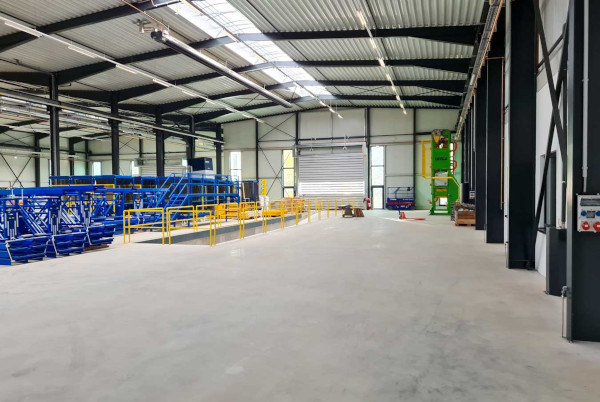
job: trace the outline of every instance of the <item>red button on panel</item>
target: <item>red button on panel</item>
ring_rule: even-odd
[[[598,233],[600,233],[600,222],[595,222],[593,226],[595,231]]]
[[[586,231],[590,229],[590,225],[589,222],[586,221],[581,224],[582,229]]]

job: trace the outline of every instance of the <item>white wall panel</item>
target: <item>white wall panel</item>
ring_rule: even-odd
[[[259,141],[263,142],[266,141],[280,141],[285,140],[293,142],[295,140],[296,120],[296,116],[293,114],[287,114],[263,118],[266,124],[258,124],[259,132]]]
[[[430,132],[435,129],[448,129],[454,131],[459,114],[459,110],[454,110],[422,109],[417,110],[416,127],[416,132]]]
[[[331,138],[333,131],[333,121],[332,114],[327,111],[310,111],[301,113],[300,120],[300,127],[299,138],[303,139],[318,138]]]

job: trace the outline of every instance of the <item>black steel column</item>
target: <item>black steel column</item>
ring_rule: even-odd
[[[164,132],[161,130],[155,129],[156,143],[156,172],[157,176],[165,176],[165,164],[164,157],[165,159],[164,138]],[[158,106],[155,111],[155,124],[162,125],[162,116],[161,111]]]
[[[89,163],[90,157],[89,144],[89,140],[84,140],[85,142],[85,173],[86,175],[90,175],[90,161]]]
[[[486,131],[487,119],[487,66],[481,69],[481,76],[477,85],[477,91],[475,101],[475,114],[476,118],[475,125],[475,180],[476,184],[475,191],[475,202],[476,230],[485,230],[486,206],[486,170],[487,166],[486,161],[486,149],[487,135]]]
[[[370,147],[371,135],[371,118],[370,114],[371,110],[367,107],[365,110],[365,134],[367,153],[367,182],[366,197],[370,198],[372,197],[371,190],[371,151]]]
[[[502,198],[502,174],[501,170],[502,164],[502,133],[504,126],[503,116],[504,112],[503,86],[504,78],[505,30],[504,11],[502,11],[498,23],[498,29],[493,37],[487,63],[487,134],[486,146],[487,148],[486,165],[486,243],[504,243],[504,228]]]
[[[112,172],[113,175],[119,175],[120,171],[120,160],[119,151],[120,147],[119,140],[119,121],[115,120],[110,120],[111,130],[111,150]],[[116,115],[118,114],[118,92],[111,92],[110,99],[111,114]]]
[[[412,137],[413,145],[413,192],[416,198],[417,169],[418,171],[417,162],[417,110],[415,107],[413,110],[413,122],[412,127],[413,133]],[[387,193],[386,196],[387,198]]]
[[[256,179],[258,182],[259,178],[259,123],[256,119],[255,122],[255,161]]]
[[[190,160],[195,158],[195,139],[192,137],[187,137],[186,140],[186,157],[189,163]],[[190,134],[194,134],[195,132],[195,120],[193,115],[190,115],[189,128]]]
[[[471,117],[471,109],[469,109],[465,118],[465,122],[463,131],[461,135],[462,144],[463,146],[462,151],[462,155],[464,162],[464,168],[462,171],[462,188],[461,199],[463,203],[469,203],[470,201],[469,197],[471,177],[471,165],[470,161],[471,153],[471,127],[470,123]]]
[[[568,340],[600,341],[600,304],[597,299],[600,294],[600,233],[578,233],[577,214],[577,194],[600,194],[600,160],[597,156],[600,151],[600,137],[594,131],[600,126],[600,100],[596,95],[600,89],[598,78],[600,66],[600,25],[594,23],[600,15],[600,4],[596,1],[589,1],[589,61],[588,65],[589,77],[589,97],[587,109],[588,139],[586,145],[583,133],[583,128],[585,106],[583,101],[584,83],[584,0],[571,0],[569,14],[568,75],[568,89],[567,172],[567,334]],[[584,189],[583,170],[584,159],[583,148],[588,145],[588,168],[587,189]]]
[[[34,171],[35,183],[35,187],[41,187],[41,180],[40,161],[41,157],[40,152],[41,152],[40,141],[42,134],[34,133],[34,152],[36,152],[34,159]]]
[[[504,227],[502,199],[502,140],[504,104],[502,87],[504,58],[499,59],[488,60],[487,77],[488,88],[487,93],[487,104],[488,114],[487,118],[486,161],[486,243],[504,243]]]
[[[59,108],[55,107],[48,107],[50,118],[50,151],[51,165],[50,176],[56,176],[60,175],[60,139],[59,134],[60,130],[59,123]],[[50,77],[49,89],[50,99],[58,101],[58,85],[56,75],[52,74]]]
[[[510,33],[507,32],[509,59],[509,85],[508,110],[509,126],[505,145],[509,158],[506,168],[508,179],[508,213],[507,267],[533,269],[535,265],[535,254],[533,236],[535,221],[535,176],[536,154],[536,55],[537,46],[534,7],[531,0],[517,0],[507,3],[507,16],[510,20]]]
[[[215,146],[216,150],[216,174],[222,174],[222,143],[218,142]],[[217,140],[221,141],[223,140],[223,136],[222,125],[218,123],[216,130],[216,138]]]
[[[75,175],[74,168],[75,170],[75,152],[74,148],[75,142],[75,138],[69,138],[68,141],[68,154],[69,174],[71,176]]]

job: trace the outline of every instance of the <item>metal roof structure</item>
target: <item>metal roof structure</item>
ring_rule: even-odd
[[[133,0],[55,1],[20,0],[0,4],[0,87],[45,98],[49,96],[48,82],[52,75],[58,84],[58,101],[71,103],[108,113],[116,107],[121,116],[152,122],[160,114],[164,125],[178,126],[192,117],[199,130],[218,123],[324,107],[335,109],[349,107],[399,107],[397,99],[408,108],[459,108],[463,105],[465,88],[489,6],[487,0],[186,0]],[[282,107],[238,82],[152,39],[150,30],[165,30],[188,46],[292,104],[292,108]],[[48,132],[48,122],[32,112],[14,113],[15,100],[3,97],[0,118],[0,133],[10,132],[14,126],[41,133]],[[84,122],[77,127],[67,116],[61,122],[61,136],[96,138],[105,136],[109,121],[103,119],[100,127]],[[285,56],[271,54],[271,59],[255,52],[256,59],[254,63],[239,48],[265,49],[273,44]],[[240,14],[232,21],[222,11],[232,7]],[[312,79],[299,79],[291,76],[299,71]],[[237,29],[234,24],[243,19],[245,27]],[[379,51],[387,69],[380,68]],[[214,31],[208,28],[220,25],[222,29]]]

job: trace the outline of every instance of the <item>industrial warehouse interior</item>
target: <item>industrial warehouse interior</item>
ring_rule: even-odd
[[[600,169],[599,102],[600,76],[600,3],[589,0],[0,0],[0,401],[599,401],[600,393]]]

